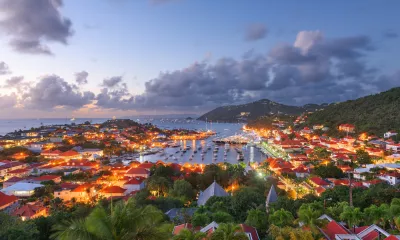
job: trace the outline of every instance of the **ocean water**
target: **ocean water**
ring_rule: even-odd
[[[212,162],[224,162],[237,163],[237,150],[241,150],[244,154],[245,162],[258,162],[263,160],[266,156],[256,148],[239,145],[230,145],[229,150],[225,150],[225,145],[218,146],[212,143],[212,139],[216,138],[229,136],[242,133],[243,124],[233,123],[207,123],[202,121],[192,120],[188,120],[181,118],[174,119],[172,118],[160,118],[156,119],[148,118],[132,118],[132,120],[142,123],[151,123],[163,129],[176,129],[207,130],[211,130],[216,132],[217,135],[204,140],[192,141],[182,141],[178,142],[182,147],[191,146],[191,150],[182,153],[179,148],[165,148],[164,153],[143,156],[141,161],[156,161],[161,160],[169,162],[177,162],[181,163],[188,162],[208,164]],[[27,130],[33,127],[39,127],[43,125],[50,125],[71,124],[72,122],[79,124],[88,121],[95,123],[101,123],[110,119],[104,118],[77,118],[73,121],[69,119],[53,118],[48,118],[44,119],[14,119],[0,120],[0,136],[16,130]],[[208,150],[203,156],[199,146],[206,150],[208,146],[211,146],[211,150]],[[219,150],[216,157],[214,157],[213,149],[217,147]],[[225,158],[223,153],[227,153]]]

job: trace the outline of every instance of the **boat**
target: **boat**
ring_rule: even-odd
[[[72,122],[76,120],[73,116],[70,120],[71,122],[72,120]]]

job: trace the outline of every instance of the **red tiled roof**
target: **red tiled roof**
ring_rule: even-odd
[[[249,233],[250,234],[252,238],[250,239],[255,240],[259,240],[259,237],[257,231],[254,227],[246,225],[247,224],[240,224],[240,225],[242,229],[245,233]]]
[[[126,189],[122,188],[118,186],[108,186],[110,187],[106,187],[100,190],[101,193],[125,193]]]
[[[23,180],[23,178],[16,177],[12,177],[10,178],[6,181],[5,182],[5,183],[18,182]]]
[[[143,163],[139,165],[138,168],[144,168],[149,169],[156,164],[153,163]]]
[[[25,173],[29,171],[28,169],[15,169],[17,170],[8,171],[8,174],[14,174]]]
[[[147,169],[138,167],[139,168],[132,168],[127,171],[126,174],[147,174],[150,172]]]
[[[322,230],[325,234],[329,236],[330,239],[335,239],[335,235],[338,234],[349,234],[350,232],[341,225],[339,224],[335,221],[332,221],[328,223]]]
[[[0,209],[1,209],[7,205],[12,203],[18,201],[18,198],[16,196],[12,195],[7,195],[2,192],[0,192]]]
[[[73,150],[69,150],[69,151],[64,152],[60,154],[59,155],[59,156],[66,157],[70,157],[79,155],[79,153]]]
[[[25,205],[15,210],[12,214],[12,215],[17,216],[22,216],[29,217],[29,218],[35,215],[36,213],[41,211],[44,210],[44,207],[30,204],[25,204]]]
[[[328,183],[319,177],[311,177],[310,180],[311,181],[318,185],[322,186],[326,186],[330,184]]]
[[[45,175],[38,177],[32,179],[35,181],[48,181],[58,179],[56,178],[61,178],[61,176],[57,175]]]
[[[385,240],[398,240],[398,238],[393,235],[390,236],[384,239]]]

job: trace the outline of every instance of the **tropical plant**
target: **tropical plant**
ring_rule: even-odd
[[[163,177],[156,176],[152,176],[147,179],[147,188],[148,188],[150,192],[156,192],[154,193],[158,196],[165,196],[168,191],[170,187],[170,183],[167,178]]]
[[[206,236],[206,234],[202,232],[196,232],[191,229],[182,229],[179,234],[174,236],[172,239],[173,240],[201,240],[205,238]]]
[[[265,211],[263,211],[259,209],[252,209],[248,211],[248,214],[245,223],[248,225],[255,227],[260,235],[264,235],[267,229],[268,221],[268,217]]]
[[[245,234],[240,226],[232,223],[221,223],[212,235],[210,240],[248,240],[248,236]]]
[[[269,236],[273,238],[275,240],[283,240],[287,239],[294,240],[314,240],[313,234],[310,231],[298,228],[294,228],[287,226],[283,228],[276,226],[272,224],[269,229],[268,232]]]
[[[126,240],[131,239],[146,240],[169,239],[172,230],[171,225],[163,222],[163,213],[153,206],[137,207],[133,201],[129,199],[128,203],[120,202],[115,205],[111,212],[111,213],[102,206],[97,206],[85,219],[75,219],[53,226],[54,233],[50,237],[54,239],[67,240],[74,240],[78,239],[83,240],[95,240],[99,239],[116,240]]]
[[[282,209],[275,211],[270,215],[268,219],[270,223],[276,225],[274,226],[282,227],[290,225],[292,225],[294,218],[292,214],[290,212],[283,209]]]
[[[300,207],[298,212],[299,220],[300,221],[306,226],[310,227],[312,231],[317,231],[317,227],[320,223],[321,222],[317,219],[322,215],[323,211],[323,207],[322,204],[317,202],[313,202],[313,203],[304,204]]]
[[[353,228],[362,221],[363,217],[363,215],[362,211],[358,208],[347,206],[349,207],[345,207],[343,212],[340,215],[340,219],[347,222],[347,224],[349,228]]]

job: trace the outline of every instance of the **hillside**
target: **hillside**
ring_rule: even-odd
[[[306,124],[311,125],[319,123],[323,123],[327,126],[336,128],[339,124],[346,123],[355,124],[357,132],[367,132],[381,136],[385,132],[389,130],[400,130],[400,88],[398,87],[378,94],[372,95],[357,99],[329,105],[322,110],[309,115]]]
[[[198,118],[198,120],[208,121],[231,122],[244,121],[249,120],[253,120],[258,118],[262,116],[266,116],[279,114],[288,115],[298,115],[305,112],[310,111],[314,111],[321,108],[326,105],[309,104],[302,106],[291,106],[278,103],[272,101],[267,99],[263,99],[258,101],[246,104],[238,105],[234,105],[219,107],[205,114]]]

